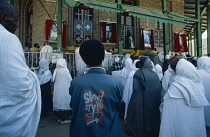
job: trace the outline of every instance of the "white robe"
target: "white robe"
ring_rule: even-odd
[[[79,71],[87,67],[86,66],[86,65],[82,59],[79,53],[79,49],[81,48],[77,48],[75,51],[75,60],[76,70]]]
[[[18,38],[13,34],[9,32],[0,24],[0,66],[0,125],[0,137],[34,137],[36,134],[40,118],[41,106],[41,95],[39,82],[37,77],[27,66],[21,44]]]
[[[199,76],[194,66],[189,62],[183,59],[180,59],[176,67],[176,75],[174,79],[174,81],[171,85],[168,91],[164,97],[162,114],[161,121],[160,133],[159,137],[206,137],[206,133],[204,117],[204,113],[203,106],[209,105],[209,104],[204,95],[204,89]]]
[[[40,59],[44,59],[48,60],[49,64],[51,63],[52,59],[52,47],[49,45],[45,45],[45,46],[41,48],[40,53]]]
[[[157,73],[158,76],[160,81],[162,81],[163,75],[162,71],[162,67],[158,64],[156,64],[154,68],[156,73]]]
[[[53,79],[52,79],[54,83],[53,100],[53,110],[57,111],[70,110],[70,103],[71,97],[69,93],[70,84],[72,80],[72,78],[70,74],[68,68],[67,70],[67,65],[65,59],[58,59],[56,64],[56,68],[53,75]]]
[[[209,84],[210,80],[210,58],[208,57],[202,57],[198,59],[197,65],[197,69],[200,76],[202,80],[203,85],[205,90],[205,96],[210,103],[210,82]],[[206,106],[204,109],[205,117],[206,126],[210,127],[210,106]]]

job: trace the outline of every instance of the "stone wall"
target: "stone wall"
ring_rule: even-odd
[[[33,2],[33,17],[32,44],[34,43],[38,43],[42,46],[45,40],[45,23],[46,19],[49,19],[49,17],[44,9],[38,0],[15,0],[14,6],[18,9],[19,13],[19,28],[16,32],[17,36],[19,37],[21,42],[23,46],[26,41],[26,34],[27,30],[26,25],[27,6],[32,2]],[[101,40],[101,25],[100,20],[105,20],[109,19],[113,22],[117,22],[117,13],[115,12],[100,10],[94,9],[93,16],[94,14],[93,21],[93,38],[96,39]],[[67,25],[67,46],[72,46],[73,40],[73,8],[68,7],[67,5],[63,4],[63,20],[65,20]],[[154,26],[154,21],[152,20],[135,17],[134,18],[134,34],[136,42],[137,47],[139,47],[140,43],[140,30],[143,29],[155,29]],[[167,10],[176,13],[183,15],[184,15],[184,1],[182,0],[167,0]],[[44,6],[52,18],[55,19],[55,15],[57,12],[57,0],[41,0]],[[139,6],[142,7],[151,8],[162,9],[162,0],[139,0]],[[170,41],[173,37],[174,32],[179,32],[183,27],[184,26],[170,25],[169,26],[170,33],[169,35],[169,39]],[[170,49],[173,50],[173,41],[170,45]],[[56,45],[56,43],[51,43],[51,45]],[[113,2],[116,0],[107,0]]]

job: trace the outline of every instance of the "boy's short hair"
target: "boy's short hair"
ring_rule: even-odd
[[[80,45],[80,49],[79,52],[81,56],[81,57],[86,64],[92,67],[95,66],[97,66],[101,64],[104,59],[105,53],[104,45],[99,41],[94,39],[90,40],[84,42]]]

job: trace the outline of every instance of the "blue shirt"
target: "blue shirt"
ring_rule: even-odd
[[[122,100],[123,88],[121,81],[116,78],[109,75],[105,74],[105,71],[101,68],[91,68],[87,74],[77,77],[72,80],[69,92],[71,96],[72,118],[70,128],[70,137],[121,137],[122,135],[119,118],[118,117],[117,108],[118,110],[121,100]]]

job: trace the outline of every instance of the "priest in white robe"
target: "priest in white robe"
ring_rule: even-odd
[[[209,105],[208,101],[207,100],[204,95],[204,90],[201,79],[195,67],[189,62],[183,59],[180,59],[177,64],[176,67],[175,72],[176,70],[176,76],[174,77],[174,81],[171,85],[166,94],[164,97],[160,131],[159,137],[206,137],[206,133],[204,117],[204,111],[203,107]]]

